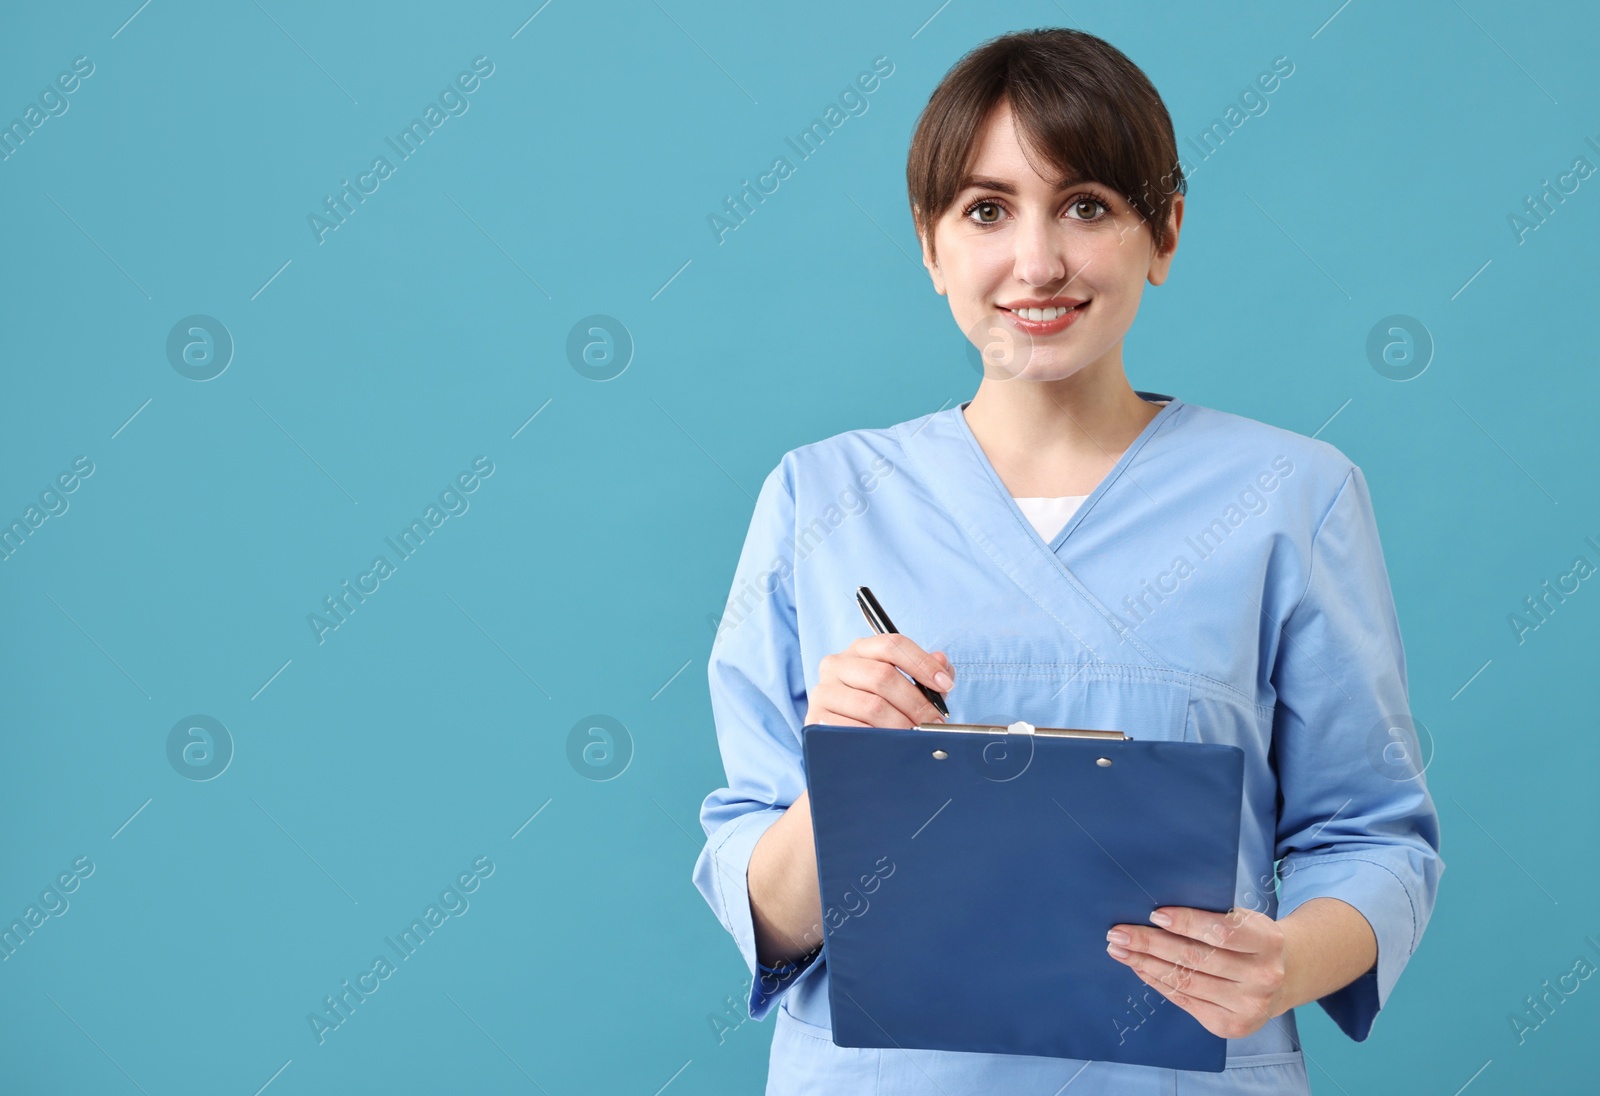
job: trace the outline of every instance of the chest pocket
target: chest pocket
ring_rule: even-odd
[[[951,721],[1003,725],[1022,719],[1037,726],[1120,731],[1138,740],[1185,741],[1193,738],[1189,724],[1189,685],[1180,675],[1146,666],[1104,663],[1010,663],[954,660],[957,683],[947,697]]]

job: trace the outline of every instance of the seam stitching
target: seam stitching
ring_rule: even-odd
[[[1407,899],[1412,921],[1412,934],[1409,946],[1408,955],[1415,952],[1418,942],[1418,921],[1415,902],[1412,897],[1410,889],[1405,882],[1393,868],[1379,860],[1353,853],[1337,854],[1311,855],[1312,862],[1303,864],[1297,863],[1291,875],[1307,869],[1342,862],[1358,862],[1380,868],[1389,873],[1394,879]],[[1302,858],[1308,854],[1301,853]],[[1338,895],[1327,895],[1332,898]]]

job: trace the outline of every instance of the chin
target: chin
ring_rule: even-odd
[[[991,363],[986,369],[984,378],[1003,382],[1013,380],[1040,382],[1050,382],[1064,380],[1077,374],[1086,368],[1086,363],[1076,359],[1076,355],[1061,354],[1050,346],[1036,345],[1031,348],[1027,362],[1012,370]]]

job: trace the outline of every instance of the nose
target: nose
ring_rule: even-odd
[[[1014,273],[1017,279],[1027,285],[1041,287],[1053,285],[1066,278],[1068,265],[1064,239],[1058,227],[1048,218],[1025,218],[1014,233],[1015,246]]]

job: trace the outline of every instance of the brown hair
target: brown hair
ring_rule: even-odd
[[[1119,50],[1096,36],[1070,28],[1046,28],[1015,32],[989,40],[961,58],[936,87],[918,121],[908,154],[907,181],[913,221],[933,252],[933,226],[956,200],[985,120],[1002,101],[1010,105],[1024,147],[1037,150],[1062,179],[1074,173],[1116,189],[1149,225],[1158,254],[1164,251],[1173,196],[1187,190],[1168,110],[1146,75]]]

